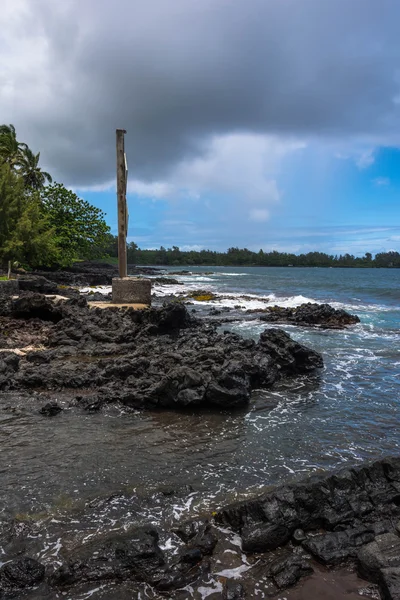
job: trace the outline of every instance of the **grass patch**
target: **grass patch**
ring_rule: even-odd
[[[7,276],[0,276],[0,280],[3,281],[4,280],[8,280]]]

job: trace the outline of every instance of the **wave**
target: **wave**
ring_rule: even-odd
[[[219,272],[215,272],[214,275],[230,276],[234,277],[243,276],[247,276],[250,274],[246,273],[237,273]]]

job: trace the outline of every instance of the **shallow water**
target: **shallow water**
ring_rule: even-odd
[[[246,321],[239,318],[259,297],[262,303],[296,305],[305,300],[329,302],[357,313],[362,323],[343,331],[283,327],[296,339],[323,353],[326,368],[315,376],[281,384],[269,391],[254,392],[251,407],[236,413],[153,413],[125,412],[112,408],[101,414],[84,414],[72,408],[51,420],[38,414],[38,399],[4,394],[0,400],[1,487],[0,504],[3,515],[47,513],[81,506],[90,498],[122,492],[128,496],[157,497],[157,491],[166,486],[175,488],[188,483],[194,490],[183,494],[162,514],[148,504],[153,519],[171,520],[183,514],[212,509],[268,485],[340,466],[399,452],[399,382],[400,270],[310,269],[245,269],[221,267],[211,275],[203,275],[204,268],[193,269],[193,275],[175,276],[185,284],[179,290],[206,288],[238,299],[220,299],[210,303],[194,303],[193,308],[201,312],[208,308],[228,306],[233,302],[243,308],[233,312],[239,319],[222,327],[256,339],[266,325],[250,316]],[[155,289],[158,296],[171,291],[169,286]],[[54,399],[67,406],[67,399],[55,393]],[[258,297],[242,299],[243,294]]]

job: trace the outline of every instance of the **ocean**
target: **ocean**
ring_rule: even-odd
[[[78,528],[82,535],[135,522],[171,523],[175,520],[209,512],[237,499],[245,498],[276,484],[390,455],[399,455],[400,377],[400,270],[346,269],[190,267],[191,274],[170,275],[179,281],[179,285],[166,286],[154,285],[155,303],[161,303],[165,295],[199,289],[213,291],[218,297],[210,302],[194,302],[187,307],[199,316],[213,309],[232,308],[226,315],[234,319],[220,326],[255,339],[268,325],[245,311],[270,305],[295,306],[305,302],[325,302],[359,315],[361,322],[344,330],[329,330],[282,326],[295,339],[322,353],[326,367],[315,375],[283,382],[268,390],[255,390],[249,407],[235,412],[139,412],[111,406],[96,414],[87,414],[71,407],[55,419],[47,419],[38,414],[38,398],[20,399],[4,394],[0,401],[0,435],[2,454],[2,483],[0,495],[3,516],[7,518],[20,514],[47,520],[48,533],[41,557],[46,563],[60,551],[58,528]],[[180,268],[165,268],[165,275]],[[63,401],[55,391],[54,400]],[[12,400],[13,410],[6,410]]]

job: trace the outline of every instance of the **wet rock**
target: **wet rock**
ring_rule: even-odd
[[[381,594],[382,600],[398,600],[400,597],[400,567],[394,568],[385,568],[381,570],[381,577],[379,587]]]
[[[98,581],[112,579],[125,579],[133,577],[141,581],[151,581],[156,570],[165,563],[163,554],[158,545],[158,532],[152,527],[143,527],[132,531],[128,534],[92,544],[86,548],[79,549],[71,559],[54,572],[52,579],[52,584],[62,587],[85,581]]]
[[[246,597],[243,586],[237,581],[228,579],[224,584],[223,595],[223,600],[245,600]]]
[[[198,564],[202,557],[201,551],[194,548],[187,548],[180,556],[171,558],[168,563],[164,554],[158,545],[159,536],[157,530],[150,526],[135,529],[128,533],[92,543],[89,547],[83,547],[77,550],[64,565],[55,571],[51,578],[52,586],[63,587],[85,582],[116,581],[132,580],[148,583],[156,589],[162,591],[166,591],[182,587],[200,576],[201,572],[209,567],[208,563]]]
[[[293,541],[295,544],[299,544],[304,541],[306,540],[306,536],[303,530],[301,529],[296,529],[293,534]]]
[[[320,354],[293,340],[287,333],[282,330],[276,329],[269,329],[261,333],[258,346],[264,353],[267,352],[276,362],[283,372],[294,374],[306,373],[323,367],[323,361]]]
[[[355,469],[341,471],[326,478],[315,478],[299,483],[279,487],[254,499],[231,505],[220,511],[215,518],[217,522],[230,527],[241,535],[244,550],[250,552],[265,552],[287,543],[296,529],[302,529],[306,534],[324,529],[327,533],[309,537],[303,546],[325,564],[336,564],[344,560],[354,558],[358,551],[359,574],[371,581],[377,581],[379,568],[400,566],[400,538],[392,534],[380,534],[394,528],[391,522],[396,522],[400,514],[399,495],[400,459],[390,458]],[[369,543],[376,536],[375,542]]]
[[[6,563],[0,569],[0,590],[7,592],[15,590],[20,590],[37,584],[44,579],[45,573],[45,567],[37,561],[28,557],[21,557]]]
[[[261,320],[276,323],[286,323],[304,326],[317,326],[325,328],[330,328],[339,329],[360,322],[358,316],[349,313],[341,309],[335,309],[328,304],[306,303],[294,308],[284,308],[276,306],[268,307],[260,318]]]
[[[291,531],[283,523],[269,524],[254,524],[246,526],[242,529],[242,546],[244,551],[253,553],[258,552],[264,552],[276,549],[277,547],[285,545],[290,539],[291,535]]]
[[[31,324],[33,318],[39,319],[37,328],[42,332],[41,343],[47,332],[46,349],[29,353],[21,362],[17,373],[8,372],[0,382],[0,386],[15,390],[41,388],[52,390],[84,388],[88,399],[78,403],[87,410],[94,411],[111,402],[119,402],[132,408],[162,408],[213,407],[232,409],[248,404],[253,388],[269,388],[282,376],[308,372],[322,365],[322,358],[316,353],[295,342],[284,331],[264,331],[258,344],[233,333],[220,334],[215,326],[195,319],[179,302],[159,309],[153,308],[141,311],[106,311],[88,307],[85,298],[72,299],[56,304],[43,296],[27,292],[13,303],[13,317]]]
[[[313,570],[308,561],[301,557],[294,554],[290,554],[275,561],[271,564],[268,570],[268,575],[272,578],[275,585],[280,589],[285,589],[294,586],[301,578],[312,574]]]
[[[55,402],[49,402],[40,409],[40,414],[51,417],[56,415],[60,413],[63,409]]]
[[[319,561],[327,565],[337,565],[351,557],[355,558],[358,548],[374,540],[375,534],[372,528],[365,528],[361,527],[356,529],[350,529],[339,532],[331,532],[310,538],[303,543],[303,547],[315,557]]]
[[[211,555],[217,543],[217,538],[209,521],[199,520],[201,521],[190,521],[182,524],[177,528],[172,531],[186,544],[188,549],[192,549],[199,550],[202,555]]]
[[[376,537],[374,541],[368,544],[359,551],[357,558],[358,572],[360,576],[370,581],[377,583],[381,580],[381,575],[382,569],[389,568],[400,568],[400,538],[396,535],[392,533],[388,533]]]

